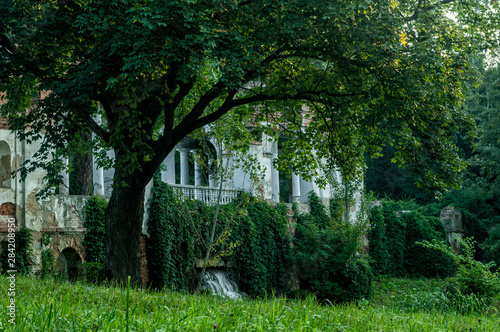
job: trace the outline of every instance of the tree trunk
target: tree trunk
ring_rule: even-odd
[[[141,263],[140,242],[140,238],[143,220],[145,188],[149,180],[139,180],[140,176],[129,175],[125,177],[121,168],[116,168],[114,179],[119,184],[125,182],[127,187],[120,185],[114,188],[108,206],[106,213],[106,274],[118,283],[122,282],[125,286],[129,275],[131,278],[131,282],[136,285],[142,285],[140,263]]]
[[[75,160],[78,164],[79,168],[78,173],[78,179],[79,189],[76,195],[87,195],[85,196],[91,195],[93,163],[92,165],[92,154],[89,152],[85,154],[77,157],[76,156]],[[92,138],[91,132],[86,133],[82,133],[81,136],[82,144],[87,144]]]

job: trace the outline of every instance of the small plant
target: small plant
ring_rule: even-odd
[[[462,249],[462,254],[458,254],[453,251],[449,245],[435,240],[431,242],[425,241],[417,243],[427,248],[438,250],[452,259],[458,266],[455,276],[447,279],[446,289],[448,297],[457,307],[470,312],[485,310],[494,299],[500,297],[500,279],[499,277],[500,267],[496,272],[492,272],[492,268],[496,265],[492,262],[486,264],[474,259],[476,242],[471,238],[462,239],[456,238]]]
[[[98,283],[104,280],[104,274],[103,272],[104,264],[100,263],[92,262],[87,262],[83,264],[82,265],[83,277],[86,282],[89,283]]]
[[[42,244],[42,252],[41,257],[42,267],[40,273],[40,277],[44,278],[52,274],[55,270],[55,257],[53,251],[50,247],[51,239],[51,234],[42,234],[41,242]]]

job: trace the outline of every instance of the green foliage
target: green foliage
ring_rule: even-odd
[[[452,260],[442,254],[415,244],[417,241],[428,240],[445,240],[446,238],[443,224],[439,218],[431,216],[426,216],[417,211],[405,211],[398,217],[395,212],[404,207],[414,207],[414,202],[406,203],[385,200],[381,212],[377,206],[372,211],[371,217],[372,227],[368,235],[370,242],[370,255],[374,262],[375,272],[392,276],[429,277],[450,275],[455,269]]]
[[[434,251],[416,244],[417,241],[430,241],[434,240],[445,241],[446,239],[443,225],[440,219],[436,217],[426,217],[417,212],[409,212],[404,214],[400,217],[406,225],[406,239],[404,256],[405,267],[407,274],[413,277],[424,277],[447,276],[453,273],[455,268],[452,260],[448,257],[439,252]]]
[[[471,238],[464,239],[456,239],[461,246],[462,254],[457,254],[445,243],[434,240],[432,242],[424,241],[418,244],[424,247],[435,250],[447,256],[451,259],[458,265],[458,269],[454,277],[447,279],[447,294],[451,300],[460,305],[467,304],[464,308],[468,311],[476,311],[483,310],[496,299],[497,302],[500,298],[500,268],[495,272],[491,272],[495,264],[491,262],[487,264],[475,260],[475,250],[476,242]]]
[[[44,278],[52,274],[55,270],[55,257],[53,251],[50,246],[51,240],[51,234],[42,234],[42,238],[41,240],[42,244],[42,248],[41,259],[42,267],[40,273],[41,277]]]
[[[32,268],[34,264],[34,258],[32,246],[32,237],[31,230],[25,227],[21,227],[18,231],[15,232],[15,261],[14,266],[10,265],[9,259],[13,258],[8,256],[13,251],[6,250],[2,251],[0,258],[0,262],[4,270],[16,270],[20,274],[26,275],[32,273]]]
[[[84,236],[83,245],[85,249],[85,257],[87,262],[90,262],[103,264],[105,261],[105,246],[104,244],[106,236],[105,217],[107,202],[104,198],[97,196],[92,196],[87,202],[83,210],[84,218],[84,225],[87,230]]]
[[[104,281],[103,269],[104,265],[102,263],[90,262],[86,262],[81,265],[82,270],[83,280],[87,283],[96,284]]]
[[[465,209],[461,209],[462,217],[462,224],[464,232],[464,236],[468,238],[473,238],[476,243],[482,244],[487,240],[488,236],[488,231],[484,221],[480,219],[476,215]],[[486,261],[487,257],[483,248],[484,247],[478,246],[475,251],[475,255],[474,259],[480,261]]]
[[[393,273],[389,264],[390,256],[388,246],[389,248],[388,238],[387,240],[386,233],[387,233],[383,215],[382,208],[377,206],[371,210],[370,223],[370,231],[368,232],[368,236],[370,256],[374,262],[373,265],[373,270],[374,274],[385,275]]]
[[[294,239],[294,248],[296,263],[300,279],[300,287],[313,292],[318,299],[333,302],[344,302],[370,297],[372,271],[365,256],[359,254],[360,246],[359,241],[361,234],[360,230],[356,225],[340,222],[334,222],[330,227],[321,229],[313,223],[305,224],[298,224],[302,235],[301,239]]]
[[[178,201],[171,187],[161,181],[159,173],[154,177],[153,197],[151,201],[150,216],[148,222],[148,229],[150,236],[147,242],[147,252],[150,275],[150,281],[153,287],[158,289],[165,288],[176,290],[186,290],[192,286],[193,279],[192,270],[196,259],[195,250],[195,242],[196,238],[192,226],[182,214],[185,208],[182,204],[187,204]],[[200,203],[196,204],[191,204],[191,209],[187,209],[188,213],[204,213],[205,207]]]
[[[265,202],[244,195],[235,202],[220,207],[216,232],[220,235],[215,242],[214,247],[210,254],[209,260],[214,262],[221,259],[235,261],[239,277],[239,288],[251,296],[263,296],[267,293],[282,293],[287,290],[291,264],[290,238],[288,230],[287,208],[283,205],[272,206]],[[150,237],[147,244],[150,279],[155,289],[164,287],[177,290],[193,290],[195,276],[193,269],[196,260],[205,256],[207,242],[211,235],[212,221],[216,207],[208,206],[198,201],[181,201],[177,199],[171,187],[160,181],[160,176],[156,176],[148,226]]]
[[[493,226],[490,230],[488,238],[485,242],[481,244],[481,248],[485,250],[487,254],[490,259],[495,261],[498,266],[500,266],[500,224],[496,224],[498,225]]]
[[[45,169],[48,186],[58,186],[60,170],[66,167],[63,161],[80,142],[81,134],[92,130],[96,135],[94,154],[99,163],[116,168],[113,197],[120,197],[130,190],[140,195],[166,157],[180,140],[231,112],[250,114],[259,106],[254,123],[274,123],[260,131],[276,138],[282,131],[278,124],[295,137],[285,143],[277,164],[307,179],[316,175],[320,160],[310,150],[342,170],[346,180],[358,177],[365,165],[364,154],[380,158],[382,145],[394,145],[396,150],[392,161],[409,169],[417,183],[438,188],[459,186],[455,172],[465,167],[453,142],[457,131],[473,131],[473,122],[461,108],[465,81],[476,73],[470,55],[490,45],[496,38],[498,4],[464,1],[430,4],[414,1],[364,0],[360,1],[290,0],[285,2],[268,0],[244,1],[124,1],[120,0],[56,1],[25,0],[3,2],[0,16],[0,91],[7,102],[1,105],[1,116],[9,119],[9,126],[22,141],[42,143],[34,158],[27,158],[20,170],[21,179],[37,168]],[[109,249],[111,261],[117,256],[113,252],[135,252],[139,240],[135,235],[142,224],[141,217],[134,217],[134,223],[120,223],[120,210],[111,205],[108,219],[113,228],[110,238],[118,234],[134,234],[134,239],[117,239]],[[110,262],[122,275],[116,276],[124,281],[128,272],[137,277],[138,259]],[[129,208],[136,213],[142,209],[142,199],[137,199]],[[114,159],[107,159],[105,149],[114,149]],[[96,123],[91,117],[103,116],[103,124]],[[454,21],[447,16],[450,12],[455,14]],[[235,132],[233,138],[237,143],[239,133]]]
[[[404,221],[396,215],[395,211],[388,205],[384,204],[382,208],[383,210],[383,216],[386,227],[386,231],[385,235],[387,252],[389,253],[388,265],[387,269],[390,275],[395,276],[402,276],[406,275],[404,255],[406,242],[405,240],[406,236],[406,225]]]
[[[288,222],[287,209],[284,204],[273,206],[266,202],[262,202],[252,197],[248,202],[247,209],[248,215],[240,219],[234,233],[234,239],[241,244],[235,250],[234,256],[238,269],[239,275],[239,285],[241,289],[251,295],[262,296],[266,293],[272,293],[279,294],[287,291],[290,275],[291,259],[290,236],[288,230]]]
[[[319,198],[313,192],[309,194],[311,204],[309,214],[296,214],[297,227],[294,239],[294,257],[300,280],[300,289],[312,291],[318,299],[334,302],[344,302],[370,297],[372,270],[366,257],[360,254],[360,241],[363,231],[362,224],[355,225],[341,221],[342,219],[330,219],[327,215],[324,206],[319,202]],[[297,205],[292,208],[297,211]]]
[[[313,191],[308,194],[309,199],[309,203],[310,213],[309,214],[312,219],[312,222],[316,225],[321,229],[324,229],[328,227],[330,223],[330,219],[328,215],[325,207],[320,200],[317,194]]]

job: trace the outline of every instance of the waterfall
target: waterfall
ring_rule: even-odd
[[[227,271],[217,270],[206,270],[204,278],[204,288],[208,289],[215,295],[219,295],[224,297],[235,298],[240,298],[241,296],[238,292],[238,288],[235,282],[229,279]]]

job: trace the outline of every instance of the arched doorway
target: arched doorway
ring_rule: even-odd
[[[57,267],[59,272],[63,275],[70,281],[76,281],[80,274],[81,267],[82,263],[82,259],[76,251],[75,249],[71,248],[65,248],[60,254],[57,260]]]

